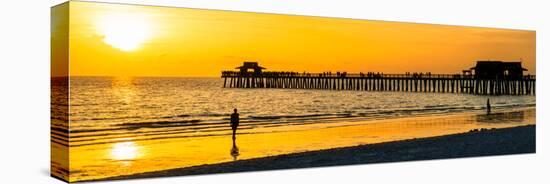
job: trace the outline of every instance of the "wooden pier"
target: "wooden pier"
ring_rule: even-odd
[[[488,79],[477,78],[473,75],[469,74],[431,74],[427,73],[401,74],[359,73],[354,74],[325,72],[326,73],[308,73],[286,72],[249,72],[244,70],[242,71],[223,71],[221,76],[224,80],[223,88],[272,88],[295,89],[345,90],[370,91],[391,91],[414,92],[462,93],[480,95],[535,95],[536,91],[536,79],[534,75],[526,75],[521,77]]]

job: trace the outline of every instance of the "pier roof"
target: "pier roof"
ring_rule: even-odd
[[[236,69],[267,69],[264,67],[259,66],[258,62],[243,62],[243,65],[235,68]]]
[[[476,69],[487,68],[487,69],[492,68],[494,69],[495,67],[499,68],[508,69],[520,69],[524,71],[527,71],[527,69],[522,67],[521,61],[512,61],[508,62],[502,61],[477,61],[477,65],[471,68],[472,70]]]

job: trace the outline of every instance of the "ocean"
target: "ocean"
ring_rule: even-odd
[[[71,77],[70,86],[70,147],[89,145],[122,142],[130,139],[134,141],[180,137],[199,137],[225,135],[230,134],[229,117],[235,107],[239,110],[240,120],[239,132],[248,133],[260,133],[274,131],[272,127],[286,127],[282,130],[290,131],[303,125],[318,125],[313,127],[336,126],[341,122],[363,121],[467,112],[484,111],[488,97],[494,110],[535,106],[535,96],[484,96],[464,94],[448,93],[346,91],[285,89],[243,89],[223,88],[223,80],[219,78],[116,77]],[[53,109],[57,105],[64,104],[52,103]]]

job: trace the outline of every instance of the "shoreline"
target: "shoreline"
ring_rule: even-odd
[[[377,120],[366,122],[343,122],[336,126],[311,127],[307,124],[307,129],[298,130],[294,128],[287,131],[277,131],[255,134],[239,134],[236,143],[232,147],[231,136],[219,136],[191,138],[177,138],[166,140],[129,141],[121,143],[94,145],[73,148],[73,152],[78,152],[77,156],[72,157],[72,165],[80,172],[71,173],[71,182],[103,180],[121,176],[129,176],[138,174],[199,166],[210,165],[275,156],[362,145],[441,136],[467,132],[473,129],[481,129],[504,128],[535,124],[535,108],[495,112],[488,116],[483,113],[452,114],[441,116],[434,116],[403,118],[388,120]],[[132,157],[119,157],[117,149],[126,147],[131,148],[133,152]],[[237,154],[234,156],[233,149],[237,145]],[[269,142],[269,146],[264,145]],[[202,146],[206,144],[210,146]]]
[[[418,138],[362,145],[286,154],[226,162],[214,164],[210,164],[149,172],[119,176],[87,181],[94,181],[161,177],[241,172],[317,167],[336,166],[393,162],[423,160],[444,159],[480,156],[494,156],[498,155],[532,153],[536,153],[536,125],[526,125],[509,128],[487,129],[476,131],[423,138]]]

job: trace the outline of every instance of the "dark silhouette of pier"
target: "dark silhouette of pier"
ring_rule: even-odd
[[[492,76],[488,76],[485,71],[480,71],[480,67],[474,67],[469,70],[464,70],[462,74],[441,74],[421,73],[387,74],[375,72],[359,73],[335,72],[311,73],[301,72],[260,71],[264,68],[253,62],[247,62],[242,66],[237,68],[241,71],[222,71],[222,77],[224,80],[223,88],[273,88],[296,89],[344,90],[375,91],[429,92],[450,93],[461,93],[481,95],[535,95],[536,88],[536,80],[535,75],[525,75],[514,73],[514,75],[508,75],[510,67],[504,68],[496,75]],[[479,61],[477,66],[486,65],[485,61]],[[491,65],[499,66],[498,62]],[[495,67],[490,67],[493,73]],[[476,75],[471,71],[475,69]],[[520,65],[521,71],[525,70]],[[255,71],[248,71],[252,69]]]

